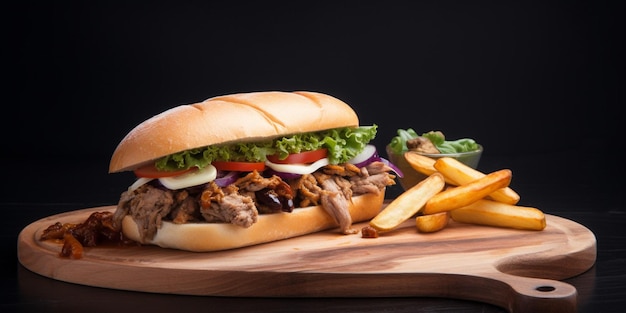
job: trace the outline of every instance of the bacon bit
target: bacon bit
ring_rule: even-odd
[[[378,231],[374,228],[370,226],[366,226],[361,229],[362,238],[377,238],[378,236]]]
[[[72,259],[78,259],[82,258],[83,254],[83,245],[72,235],[67,232],[64,236],[64,241],[62,249],[59,255],[62,257],[68,257]]]

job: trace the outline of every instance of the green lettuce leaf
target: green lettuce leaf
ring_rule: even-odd
[[[446,141],[439,145],[437,145],[437,149],[442,153],[448,154],[451,153],[457,153],[473,151],[478,149],[478,144],[472,139],[468,138],[465,138],[452,141]]]
[[[154,163],[157,169],[167,171],[185,169],[195,166],[202,168],[214,161],[235,161],[264,162],[267,156],[277,154],[280,159],[286,158],[289,154],[296,153],[324,148],[328,149],[328,157],[331,164],[343,163],[360,153],[369,142],[377,135],[377,125],[352,128],[341,128],[317,132],[291,135],[274,140],[250,143],[241,143],[211,146],[187,150],[160,158]]]
[[[478,149],[478,145],[476,141],[470,138],[464,138],[456,140],[446,140],[444,134],[439,131],[430,131],[421,135],[421,136],[430,140],[441,153],[445,154],[466,152],[473,151]],[[419,136],[413,129],[398,129],[397,132],[398,135],[393,138],[389,144],[392,151],[396,154],[401,154],[404,152],[408,151],[408,147],[406,146],[406,142],[411,139],[415,138]]]
[[[409,140],[415,138],[419,136],[413,129],[410,128],[405,130],[403,129],[397,129],[397,136],[393,137],[389,145],[394,154],[401,154],[409,149],[405,143]]]

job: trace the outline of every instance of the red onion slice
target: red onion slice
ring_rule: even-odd
[[[366,145],[363,151],[352,159],[347,162],[349,162],[360,168],[364,167],[373,162],[377,161],[382,162],[389,166],[396,175],[401,178],[404,176],[401,170],[395,165],[388,160],[383,158],[378,155],[376,147],[373,145]]]
[[[240,173],[235,171],[226,172],[225,175],[221,170],[219,174],[218,172],[218,177],[213,181],[220,187],[225,187],[235,182],[239,177]]]
[[[392,170],[398,177],[402,178],[404,177],[403,173],[400,169],[399,167],[398,167],[388,160],[384,158],[379,157],[378,160],[384,163],[392,169]]]

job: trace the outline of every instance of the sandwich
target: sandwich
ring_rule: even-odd
[[[120,141],[110,160],[109,173],[133,171],[137,178],[121,195],[113,216],[113,227],[138,243],[188,251],[204,252],[232,249],[290,238],[324,230],[336,229],[338,234],[354,234],[359,232],[352,224],[373,218],[382,208],[386,186],[395,185],[395,166],[379,156],[376,147],[369,143],[376,136],[377,125],[361,126],[357,115],[348,104],[332,96],[315,92],[290,92],[272,91],[243,93],[213,97],[198,103],[179,105],[154,116],[137,125]]]

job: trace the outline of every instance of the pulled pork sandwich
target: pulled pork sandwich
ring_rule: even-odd
[[[127,237],[139,243],[190,251],[216,251],[269,242],[333,228],[344,234],[358,233],[351,223],[369,220],[381,210],[386,186],[395,184],[394,165],[379,157],[375,147],[368,143],[376,136],[377,125],[359,126],[358,116],[349,105],[331,96],[313,92],[253,92],[214,97],[203,102],[175,107],[144,121],[129,132],[118,145],[111,158],[109,172],[133,171],[138,178],[121,196],[113,217],[113,225]]]

